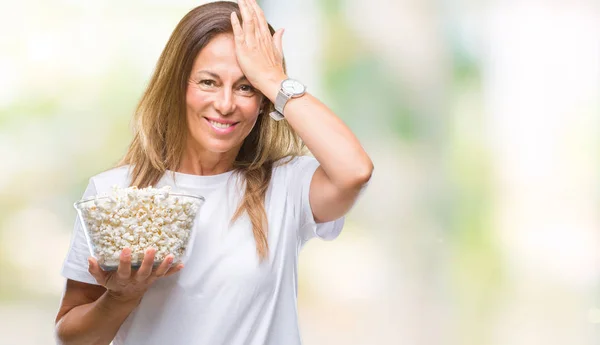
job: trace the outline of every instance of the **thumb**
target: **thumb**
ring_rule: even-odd
[[[275,33],[273,36],[273,41],[276,48],[282,57],[283,57],[282,40],[282,36],[284,32],[285,29],[282,28],[275,32]]]
[[[89,267],[88,270],[91,275],[95,278],[98,284],[103,285],[105,284],[105,278],[102,270],[99,266],[98,263],[95,258],[91,257],[88,258],[88,263]]]

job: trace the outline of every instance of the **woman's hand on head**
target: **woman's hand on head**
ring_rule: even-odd
[[[105,287],[111,296],[124,302],[133,301],[140,299],[150,286],[159,278],[169,276],[178,272],[183,268],[183,264],[179,264],[175,267],[171,267],[173,260],[173,255],[168,255],[156,269],[153,269],[154,258],[156,249],[151,248],[146,250],[142,263],[139,269],[135,270],[131,270],[131,249],[125,248],[121,253],[120,258],[120,262],[117,270],[108,272],[101,269],[96,259],[92,257],[88,258],[89,266],[89,271],[99,284]]]
[[[278,30],[272,37],[263,12],[258,5],[255,0],[239,0],[238,3],[242,17],[243,24],[241,24],[235,12],[232,12],[231,19],[235,38],[236,52],[238,62],[244,74],[253,86],[259,89],[262,93],[266,95],[264,88],[267,88],[274,83],[278,84],[286,78],[283,66],[282,39],[283,29]]]

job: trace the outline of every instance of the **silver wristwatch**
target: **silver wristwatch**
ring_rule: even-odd
[[[275,110],[270,113],[270,115],[273,119],[278,121],[284,119],[283,113],[285,106],[290,99],[300,97],[305,94],[306,90],[306,86],[294,79],[289,78],[282,81],[280,89],[278,93],[274,104]]]

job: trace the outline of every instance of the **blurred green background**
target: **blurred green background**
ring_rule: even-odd
[[[349,215],[342,235],[333,242],[311,241],[301,253],[299,301],[300,325],[305,344],[386,344],[467,345],[598,344],[600,340],[600,183],[600,65],[600,3],[590,0],[541,2],[399,0],[273,0],[260,2],[274,28],[285,27],[284,48],[290,75],[306,83],[310,91],[328,104],[356,133],[374,161],[375,172],[369,187]],[[83,1],[0,1],[0,344],[52,344],[53,324],[64,283],[59,271],[69,246],[75,214],[72,204],[81,197],[89,178],[117,163],[131,139],[130,118],[172,29],[183,15],[202,1]]]

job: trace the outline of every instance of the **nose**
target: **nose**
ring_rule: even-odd
[[[234,112],[236,107],[234,98],[232,90],[228,88],[222,88],[220,92],[216,96],[214,103],[215,109],[222,115],[228,115]]]

